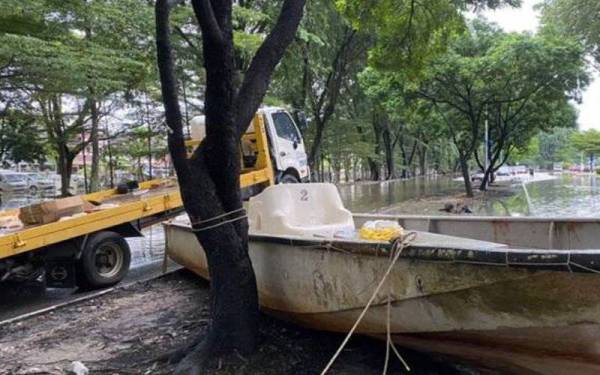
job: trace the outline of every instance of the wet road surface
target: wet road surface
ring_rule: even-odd
[[[57,289],[51,288],[45,289],[42,282],[32,282],[24,284],[0,284],[0,322],[34,311],[47,308],[56,304],[83,297],[97,293],[94,291],[79,291],[75,288],[71,289]],[[125,285],[139,281],[151,279],[162,274],[165,243],[164,233],[161,225],[156,225],[143,230],[144,237],[128,239],[132,254],[132,263],[128,274],[121,285]],[[181,268],[173,262],[169,262],[167,269],[168,271]]]

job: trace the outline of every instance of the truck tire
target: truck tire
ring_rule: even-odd
[[[77,271],[77,285],[83,289],[96,289],[108,287],[119,283],[126,275],[129,269],[131,258],[131,254],[129,246],[125,239],[117,233],[109,231],[103,231],[94,234],[89,237],[82,252]]]
[[[281,177],[280,182],[282,184],[297,183],[301,182],[299,180],[294,174],[290,173],[286,173]]]

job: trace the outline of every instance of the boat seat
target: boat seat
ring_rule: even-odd
[[[312,183],[310,184],[282,184],[269,187],[249,201],[248,214],[250,225],[250,231],[256,234],[258,232],[279,235],[310,236],[308,237],[321,236],[332,237],[336,232],[356,229],[351,212],[345,209],[335,185],[326,183]]]

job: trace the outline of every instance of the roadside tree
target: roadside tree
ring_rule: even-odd
[[[202,34],[203,63],[206,76],[204,108],[206,117],[206,137],[188,160],[183,133],[183,119],[179,103],[177,82],[171,38],[170,12],[178,1],[158,0],[155,8],[156,16],[157,56],[166,121],[169,128],[168,145],[177,175],[185,209],[193,224],[240,211],[242,207],[240,184],[240,139],[264,98],[273,72],[295,35],[303,14],[305,0],[284,0],[279,16],[254,55],[238,87],[233,34],[232,1],[192,0],[192,6]],[[211,323],[206,337],[179,365],[177,373],[199,372],[203,362],[212,355],[238,350],[243,353],[251,353],[257,345],[258,303],[255,276],[248,253],[248,224],[245,218],[209,230],[197,231],[196,237],[206,252],[211,281]]]
[[[495,171],[506,162],[515,147],[523,147],[541,130],[548,130],[557,126],[572,126],[575,120],[574,112],[568,100],[578,97],[580,91],[588,82],[582,50],[576,43],[552,37],[543,37],[524,34],[506,34],[494,27],[476,20],[469,33],[465,33],[452,44],[448,53],[441,56],[432,63],[418,89],[419,95],[432,102],[446,122],[448,131],[458,151],[467,195],[472,195],[469,172],[469,159],[474,155],[478,165],[485,173],[480,189],[485,190]],[[486,121],[489,126],[489,147],[487,169],[485,161],[486,155],[479,148],[484,139],[484,128]]]

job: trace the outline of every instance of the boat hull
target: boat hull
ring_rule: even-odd
[[[519,373],[600,373],[600,294],[592,292],[600,289],[600,277],[593,274],[544,271],[484,265],[439,262],[400,258],[358,328],[357,333],[379,337],[386,336],[389,297],[391,301],[390,322],[392,337],[398,344],[420,350],[443,353]],[[370,255],[352,253],[330,246],[298,246],[256,237],[250,241],[250,254],[256,274],[261,307],[266,311],[309,328],[346,333],[353,325],[389,266],[389,256],[383,253]],[[193,233],[185,226],[169,224],[165,226],[168,250],[170,258],[208,279],[206,258]]]

